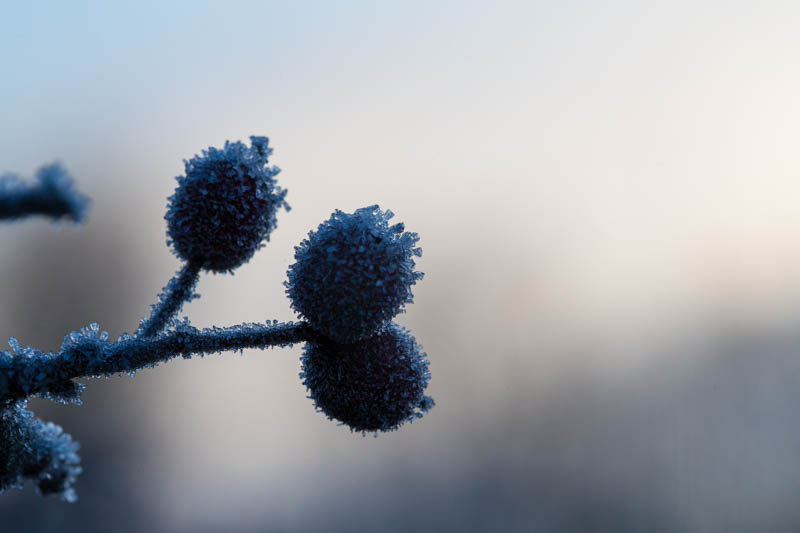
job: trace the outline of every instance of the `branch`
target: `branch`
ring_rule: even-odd
[[[16,219],[32,215],[44,215],[56,219],[64,217],[69,218],[75,222],[82,222],[85,217],[89,202],[87,198],[74,190],[72,178],[60,164],[57,163],[40,168],[36,175],[37,181],[36,185],[27,185],[17,177],[13,175],[7,175],[0,178],[0,219]]]
[[[28,347],[22,348],[13,338],[9,341],[14,353],[7,351],[0,352],[0,403],[8,403],[39,394],[67,402],[77,402],[82,386],[71,380],[81,377],[106,376],[124,372],[131,373],[143,368],[149,368],[177,356],[189,357],[197,355],[249,348],[263,348],[289,345],[314,339],[318,337],[305,322],[275,323],[268,324],[245,324],[224,328],[197,329],[187,324],[180,325],[174,330],[151,338],[133,337],[126,334],[114,342],[108,342],[108,333],[99,331],[97,323],[66,336],[59,352],[47,353]]]

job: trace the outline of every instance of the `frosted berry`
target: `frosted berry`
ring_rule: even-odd
[[[204,269],[217,272],[229,271],[248,261],[276,226],[276,214],[279,208],[288,206],[285,201],[286,191],[277,186],[275,177],[281,169],[267,166],[268,157],[272,152],[266,137],[251,137],[250,148],[240,142],[226,142],[223,149],[211,148],[185,162],[185,176],[177,177],[179,185],[168,201],[168,209],[165,217],[168,223],[168,237],[175,253],[183,260],[200,264]]]

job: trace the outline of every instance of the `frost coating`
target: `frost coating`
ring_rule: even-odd
[[[307,343],[302,360],[302,371],[300,375],[317,407],[330,418],[338,420],[357,432],[390,431],[396,429],[405,422],[419,418],[433,406],[433,400],[423,394],[430,379],[426,355],[407,330],[393,323],[382,332],[372,337],[352,344],[342,344],[321,340]]]
[[[39,169],[36,175],[37,184],[27,184],[14,175],[7,175],[0,178],[0,219],[16,219],[36,214],[48,216],[55,219],[68,218],[77,223],[84,221],[89,203],[88,199],[74,190],[72,178],[62,165],[55,163]]]
[[[285,200],[286,191],[277,186],[275,178],[281,169],[266,166],[271,151],[266,137],[251,136],[251,148],[240,142],[227,142],[222,149],[211,148],[185,162],[185,176],[177,177],[179,185],[168,201],[168,209],[165,217],[168,223],[168,242],[179,257],[186,261],[197,263],[204,269],[216,272],[229,271],[248,261],[276,226],[276,213],[280,207],[289,208]]]
[[[359,209],[350,215],[337,210],[295,249],[295,263],[289,267],[286,288],[294,309],[322,334],[338,342],[351,342],[373,335],[384,327],[414,299],[410,287],[423,277],[422,273],[414,271],[414,256],[421,256],[421,249],[414,247],[419,238],[416,233],[405,232],[403,223],[390,226],[388,221],[394,216],[390,210],[383,212],[375,205]]]
[[[77,453],[79,445],[57,425],[43,422],[25,408],[25,401],[0,411],[0,493],[10,488],[20,488],[25,478],[33,480],[42,495],[56,494],[66,501],[74,502],[77,498],[72,486],[81,471],[79,457]]]

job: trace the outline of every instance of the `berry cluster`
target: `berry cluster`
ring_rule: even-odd
[[[167,202],[168,244],[185,265],[169,283],[134,335],[124,334],[114,342],[94,324],[66,336],[59,352],[46,353],[10,340],[12,351],[0,351],[0,490],[21,485],[24,479],[34,479],[41,493],[55,493],[70,501],[75,497],[72,485],[80,471],[77,446],[58,426],[43,423],[25,408],[25,400],[34,394],[65,402],[78,402],[83,386],[74,379],[134,371],[177,357],[241,349],[285,346],[305,341],[301,376],[318,410],[358,432],[390,431],[421,416],[434,405],[432,398],[423,395],[430,378],[426,355],[408,331],[391,321],[412,299],[411,287],[423,276],[414,270],[418,235],[404,231],[403,224],[388,224],[393,214],[374,205],[349,214],[337,211],[296,248],[295,263],[289,268],[286,289],[293,308],[305,321],[279,324],[271,321],[220,328],[199,329],[176,317],[184,303],[198,296],[193,292],[202,271],[229,272],[247,262],[267,239],[276,225],[278,209],[287,208],[286,193],[274,180],[280,169],[266,165],[271,151],[266,137],[251,137],[251,145],[227,142],[222,149],[212,148],[185,162],[185,175],[177,178],[179,186]],[[60,184],[73,200],[72,218],[79,219],[86,201]],[[0,219],[5,205],[15,205],[13,216],[19,216],[18,202],[3,202],[3,187],[0,181]],[[63,209],[38,210],[42,213],[62,217]]]
[[[288,270],[287,293],[292,301],[292,306],[321,337],[306,344],[302,376],[318,408],[330,417],[341,421],[357,431],[388,431],[428,410],[433,400],[423,395],[429,379],[428,363],[419,346],[408,332],[390,321],[413,299],[410,287],[424,275],[415,271],[413,256],[420,256],[422,251],[414,246],[418,239],[417,233],[404,232],[403,223],[389,226],[388,221],[393,215],[391,211],[383,212],[376,205],[348,214],[337,211],[296,248],[295,262]]]

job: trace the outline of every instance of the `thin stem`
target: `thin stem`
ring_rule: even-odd
[[[0,352],[0,402],[16,401],[35,394],[48,394],[62,398],[74,378],[117,374],[154,366],[169,359],[179,356],[187,358],[197,355],[249,348],[263,348],[289,345],[314,339],[316,335],[305,322],[266,324],[245,324],[224,328],[199,329],[187,326],[150,338],[126,336],[114,342],[107,341],[94,330],[75,335],[71,340],[65,342],[59,353],[44,353],[28,348],[24,354],[12,354],[8,352]]]
[[[180,310],[185,302],[192,299],[194,289],[199,279],[201,267],[199,262],[188,261],[184,266],[166,285],[159,296],[159,303],[153,305],[150,317],[140,325],[137,335],[142,338],[150,338],[161,332]]]

